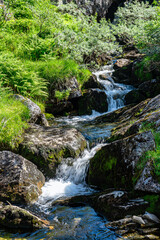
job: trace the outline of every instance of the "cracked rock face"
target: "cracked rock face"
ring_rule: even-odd
[[[45,179],[42,173],[37,169],[36,165],[19,155],[8,151],[1,151],[0,154],[0,199],[3,200],[8,200],[9,202],[18,203],[29,203],[35,201],[41,193],[41,188],[44,184],[45,183]]]
[[[36,125],[32,125],[30,129],[25,133],[24,137],[24,141],[21,143],[19,153],[37,165],[39,169],[41,169],[47,177],[55,177],[56,169],[63,159],[68,158],[76,158],[80,156],[86,146],[86,141],[82,134],[75,129],[66,128],[47,127],[43,127]]]

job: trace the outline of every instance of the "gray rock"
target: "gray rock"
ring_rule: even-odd
[[[40,107],[32,101],[29,99],[20,95],[14,95],[15,98],[23,103],[29,110],[30,114],[30,118],[29,122],[32,123],[40,123],[45,126],[48,126],[49,125],[47,120],[44,115],[41,111]]]
[[[74,77],[72,78],[67,82],[69,83],[66,83],[66,87],[69,91],[70,89],[70,94],[68,99],[72,99],[77,98],[81,96],[82,96],[79,86],[77,79]]]
[[[155,215],[148,212],[146,212],[143,216],[143,218],[156,223],[160,223],[160,221],[156,215],[155,217]]]
[[[49,223],[48,221],[44,220],[43,220],[26,210],[16,206],[12,205],[2,205],[4,206],[0,206],[0,224],[3,228],[4,227],[11,229],[15,229],[18,231],[29,231],[36,230],[41,228],[48,227]]]
[[[63,159],[70,157],[75,158],[79,157],[85,148],[86,146],[86,141],[82,134],[75,129],[65,128],[48,127],[44,127],[36,125],[32,125],[31,128],[26,131],[23,142],[20,144],[20,148],[19,150],[20,154],[36,164],[46,176],[53,177],[55,176],[56,169]]]
[[[90,78],[85,82],[84,83],[82,87],[82,88],[86,89],[90,89],[91,87],[91,89],[96,88],[102,89],[103,91],[104,87],[99,81],[98,81],[96,76],[95,76],[93,73],[91,77],[90,75]]]
[[[145,225],[145,223],[143,219],[141,218],[143,217],[137,216],[133,216],[132,218],[133,222],[137,223],[141,225],[141,224]]]
[[[35,201],[41,193],[41,188],[44,184],[45,183],[45,179],[43,175],[37,168],[33,163],[27,160],[21,156],[11,152],[7,151],[1,151],[0,154],[0,199],[3,200],[7,200],[11,202],[18,203],[29,203]]]
[[[134,135],[108,144],[100,149],[96,154],[90,161],[88,180],[89,184],[98,186],[104,188],[108,187],[112,187],[119,188],[119,187],[130,188],[132,187],[132,178],[135,173],[135,169],[140,158],[146,151],[153,150],[155,149],[155,142],[152,133],[149,131]]]
[[[160,185],[153,177],[153,173],[152,175],[153,169],[153,168],[150,163],[151,162],[148,162],[145,167],[139,179],[134,188],[136,190],[149,192],[156,193],[160,193]]]

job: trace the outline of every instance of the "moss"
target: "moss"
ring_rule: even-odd
[[[105,172],[106,171],[111,170],[115,165],[116,167],[117,159],[115,157],[109,156],[108,160],[105,162],[103,166]]]
[[[155,194],[151,194],[153,195],[147,195],[143,196],[144,200],[149,202],[150,206],[146,209],[147,211],[155,214],[159,217],[160,217],[160,196]]]

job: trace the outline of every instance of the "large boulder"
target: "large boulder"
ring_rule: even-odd
[[[29,110],[30,114],[30,118],[29,122],[31,123],[35,123],[39,124],[40,123],[41,125],[48,126],[48,124],[47,119],[46,119],[44,114],[42,112],[39,106],[29,99],[20,95],[14,95],[14,99],[15,98],[23,103]]]
[[[159,93],[160,95],[160,81],[157,80],[157,79],[153,79],[149,81],[145,81],[145,82],[140,84],[138,87],[139,93],[140,91],[142,95],[143,94],[146,98],[152,98],[158,95]]]
[[[88,184],[95,185],[104,188],[115,187],[116,189],[120,188],[131,189],[133,188],[133,178],[135,174],[136,167],[140,159],[143,155],[147,151],[155,149],[155,144],[154,137],[150,131],[141,133],[119,140],[113,142],[102,147],[90,161],[88,176]]]
[[[71,157],[71,158],[75,158],[79,157],[82,153],[86,146],[86,141],[82,134],[75,129],[68,128],[44,127],[36,125],[32,125],[25,133],[23,142],[20,145],[19,150],[20,154],[36,164],[46,176],[51,177],[55,176],[57,166],[60,164],[63,159]]]
[[[83,94],[83,96],[79,99],[78,104],[78,109],[79,115],[83,115],[88,114],[88,115],[92,114],[92,110],[94,110],[101,113],[109,111],[108,110],[108,108],[107,97],[105,93],[106,92],[103,92],[95,90],[88,90],[87,92]]]
[[[14,230],[16,229],[18,231],[30,231],[37,230],[43,228],[48,227],[49,223],[48,221],[44,220],[43,220],[26,210],[16,206],[12,205],[8,205],[0,204],[0,225],[3,227]]]
[[[138,103],[146,99],[146,98],[138,89],[134,89],[136,90],[133,90],[126,94],[124,100],[126,105],[136,103]]]
[[[45,183],[45,179],[43,175],[37,168],[33,163],[27,160],[21,156],[11,152],[7,151],[1,151],[0,154],[0,199],[3,200],[7,200],[11,202],[18,203],[29,203],[35,201],[41,193],[41,188],[44,184]]]

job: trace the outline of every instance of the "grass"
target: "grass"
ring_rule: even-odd
[[[17,148],[22,139],[22,135],[24,131],[28,126],[27,122],[30,118],[29,111],[26,106],[23,105],[20,101],[16,100],[12,97],[11,98],[11,94],[7,93],[1,89],[0,94],[0,148],[1,150],[6,149],[13,149]]]

